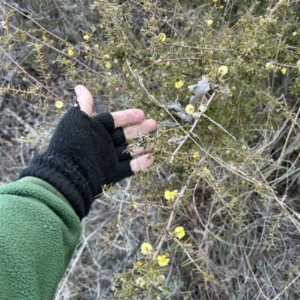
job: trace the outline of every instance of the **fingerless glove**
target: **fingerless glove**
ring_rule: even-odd
[[[133,174],[130,165],[131,156],[127,150],[126,140],[122,127],[114,129],[114,119],[110,113],[101,113],[91,118],[86,114],[77,106],[70,109],[59,123],[45,153],[35,156],[28,167],[21,172],[20,177],[31,176],[37,177],[48,182],[63,194],[68,200],[81,220],[87,215],[95,196],[102,193],[102,186],[112,184]]]

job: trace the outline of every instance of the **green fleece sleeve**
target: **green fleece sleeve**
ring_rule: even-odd
[[[53,299],[58,285],[68,265],[79,239],[81,228],[80,220],[66,199],[54,188],[46,182],[40,179],[32,177],[25,177],[20,180],[12,183],[5,184],[0,187],[0,300],[13,300],[17,299],[30,300],[40,299],[44,300]]]

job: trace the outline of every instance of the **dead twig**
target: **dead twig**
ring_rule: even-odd
[[[179,203],[190,183],[195,171],[193,171],[191,175],[188,179],[186,183],[181,189],[172,207],[172,210],[168,219],[167,224],[165,228],[164,232],[158,240],[156,244],[157,244],[155,252],[153,254],[153,258],[154,260],[157,256],[162,246],[162,245],[166,239],[166,238],[169,233],[171,226],[175,213],[177,206],[178,208]],[[206,156],[203,156],[199,161],[195,169],[193,170],[197,170],[202,163],[206,160]]]

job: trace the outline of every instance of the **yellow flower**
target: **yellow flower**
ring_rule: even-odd
[[[63,106],[64,105],[62,101],[59,100],[55,102],[55,104],[56,108],[61,109]]]
[[[208,26],[211,26],[213,24],[213,20],[209,19],[205,21]]]
[[[292,35],[295,36],[297,35],[297,32],[293,32]]]
[[[72,49],[68,49],[68,54],[69,56],[73,56],[74,55],[74,51]]]
[[[137,268],[140,268],[142,266],[142,262],[141,261],[137,261],[135,264]]]
[[[165,42],[166,40],[166,34],[164,33],[160,33],[159,36],[159,38],[161,42]]]
[[[164,194],[165,199],[169,201],[172,200],[174,200],[178,195],[178,190],[174,190],[172,191],[166,190]]]
[[[224,76],[225,75],[228,73],[228,67],[224,65],[224,66],[219,67],[218,72],[222,75]]]
[[[182,80],[178,80],[180,81],[175,82],[175,88],[179,89],[184,85],[184,81]]]
[[[259,23],[260,21],[261,26],[262,25],[266,23],[266,20],[262,17],[261,17]]]
[[[185,111],[186,113],[191,115],[192,114],[195,112],[195,109],[193,105],[192,104],[188,104],[185,109]]]
[[[174,229],[173,233],[176,238],[181,239],[185,236],[185,232],[184,227],[180,226],[178,226]]]
[[[144,255],[148,255],[152,253],[153,252],[153,248],[151,244],[149,243],[145,242],[141,245],[140,250],[141,248],[141,253]]]
[[[287,69],[285,67],[281,69],[281,73],[284,75],[286,75],[287,71]]]
[[[109,62],[106,62],[105,66],[108,70],[109,69],[112,67],[112,64]]]
[[[200,158],[200,155],[198,151],[195,151],[193,154],[193,158],[198,159]]]
[[[164,254],[165,255],[160,255],[157,257],[157,261],[159,265],[159,266],[163,267],[168,265],[170,258],[169,260],[168,255]]]
[[[90,39],[90,36],[87,34],[83,36],[83,39],[87,41]]]
[[[272,69],[273,69],[274,66],[272,62],[268,62],[267,64],[266,62],[265,68],[269,70]]]
[[[210,170],[206,167],[205,168],[204,166],[203,171],[205,175],[210,175],[211,174]]]

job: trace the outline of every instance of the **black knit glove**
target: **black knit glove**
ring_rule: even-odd
[[[77,106],[70,109],[62,119],[58,125],[54,134],[45,153],[35,156],[29,166],[21,172],[20,177],[31,176],[37,177],[46,181],[62,193],[68,200],[81,220],[87,215],[94,198],[94,197],[102,192],[102,186],[115,183],[120,180],[133,174],[130,165],[131,155],[126,151],[127,147],[126,140],[123,132],[123,128],[114,128],[114,119],[110,113],[101,113],[91,118]]]

